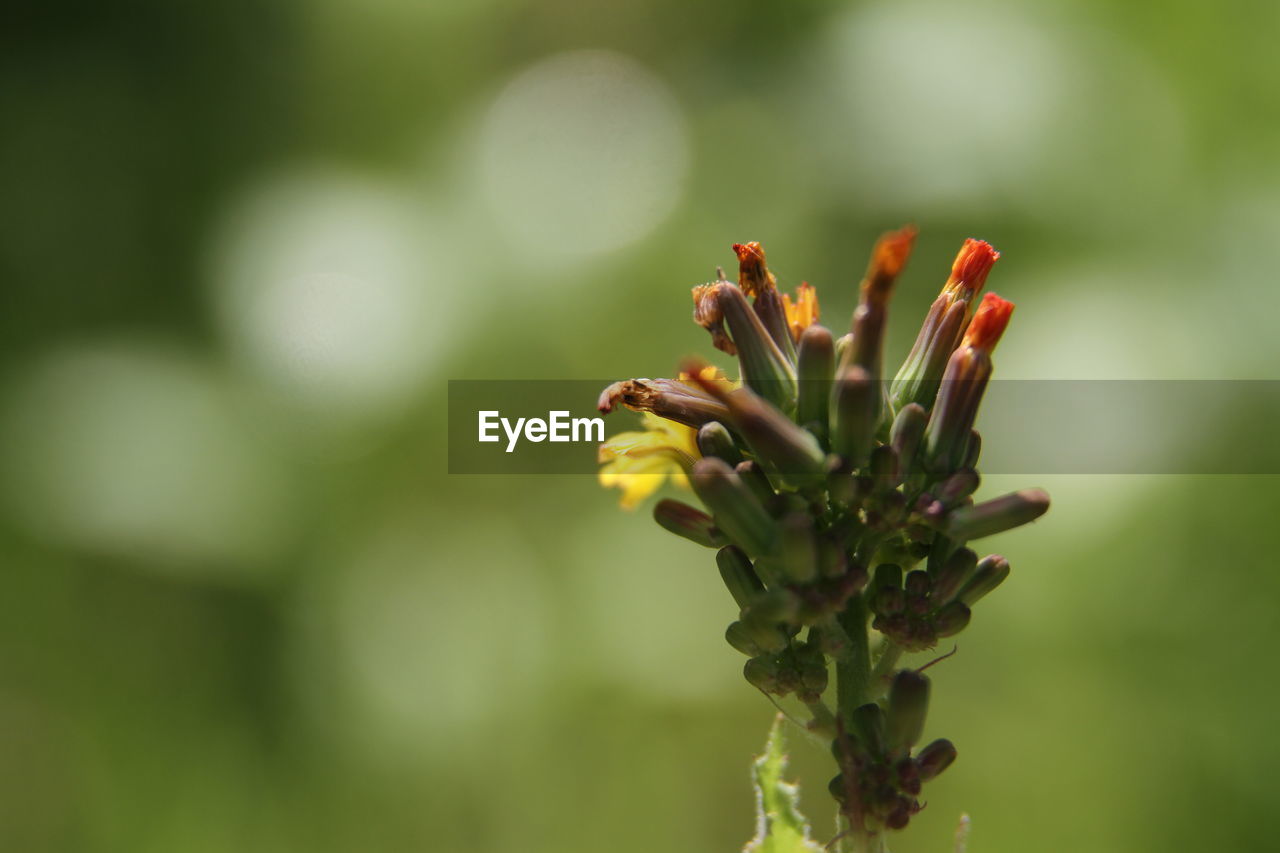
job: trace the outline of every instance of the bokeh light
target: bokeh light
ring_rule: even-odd
[[[641,239],[670,213],[680,198],[689,158],[686,124],[671,93],[656,76],[634,60],[618,53],[594,50],[570,52],[549,57],[520,72],[498,95],[485,118],[476,153],[481,191],[497,221],[522,252],[537,257],[573,256],[618,248]]]

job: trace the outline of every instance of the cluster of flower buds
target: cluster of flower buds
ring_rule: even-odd
[[[979,562],[973,550],[961,548],[942,561],[930,561],[928,569],[915,569],[904,574],[900,565],[889,563],[878,565],[869,595],[869,605],[874,617],[871,625],[907,652],[933,648],[939,639],[956,635],[969,624],[973,604],[1001,583],[1009,574],[1009,563],[1001,556],[991,555]]]
[[[618,404],[680,424],[697,454],[671,450],[703,508],[669,498],[656,504],[655,519],[666,529],[716,551],[721,575],[740,610],[725,639],[749,658],[743,672],[749,682],[769,694],[795,695],[812,708],[823,704],[829,662],[853,672],[870,660],[871,628],[882,636],[877,659],[888,667],[863,688],[838,691],[836,720],[848,734],[836,739],[844,782],[850,819],[868,827],[901,827],[918,807],[919,785],[948,765],[955,751],[943,740],[909,754],[923,721],[923,703],[910,698],[928,680],[909,670],[900,671],[884,697],[898,655],[930,648],[968,626],[974,603],[1008,577],[1008,562],[996,555],[980,559],[965,543],[1025,524],[1045,513],[1049,498],[1040,490],[1025,490],[975,504],[981,439],[973,427],[993,367],[992,355],[1010,319],[1014,304],[981,290],[999,254],[985,241],[966,240],[907,360],[889,382],[884,377],[882,355],[889,300],[916,238],[911,227],[881,237],[863,280],[850,332],[838,338],[820,324],[816,291],[803,283],[793,297],[780,293],[758,242],[733,246],[740,264],[737,283],[722,279],[693,288],[694,320],[710,332],[714,346],[738,359],[741,382],[730,381],[699,359],[686,360],[677,379],[619,381],[601,394],[600,409],[607,412]],[[608,454],[615,478],[627,449],[614,446]],[[636,459],[636,471],[646,470],[650,457]]]
[[[856,815],[864,822],[896,830],[903,828],[922,807],[919,797],[923,784],[936,777],[954,761],[957,753],[952,743],[945,739],[938,739],[913,752],[923,733],[930,689],[929,679],[918,671],[902,670],[893,679],[885,704],[867,703],[854,709],[850,729],[832,742],[832,753],[841,771],[830,781],[829,789],[847,814]]]

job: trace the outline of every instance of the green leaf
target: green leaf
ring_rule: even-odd
[[[754,762],[752,773],[756,798],[757,820],[756,836],[746,846],[743,853],[822,853],[822,847],[810,840],[810,825],[798,809],[799,787],[782,779],[786,766],[785,744],[782,729],[784,718],[780,713],[775,719],[763,754]]]

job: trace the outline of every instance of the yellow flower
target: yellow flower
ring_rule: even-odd
[[[816,290],[806,282],[802,282],[798,287],[794,303],[788,294],[782,294],[782,300],[788,323],[792,336],[797,342],[804,330],[817,321],[819,317],[819,310]]]
[[[599,447],[598,460],[603,466],[598,474],[601,486],[621,488],[621,506],[632,509],[663,485],[668,478],[679,485],[688,487],[687,473],[700,455],[696,445],[696,429],[646,412],[642,414],[645,430],[623,432],[611,437]]]

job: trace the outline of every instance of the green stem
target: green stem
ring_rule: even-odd
[[[848,654],[836,662],[837,686],[837,716],[847,729],[851,728],[853,710],[868,700],[871,676],[867,605],[862,593],[854,596],[839,617],[839,623],[849,638]]]
[[[872,698],[877,698],[883,694],[886,688],[886,682],[896,666],[904,651],[901,646],[886,637],[878,651],[878,655],[870,676],[871,684]]]
[[[819,700],[813,703],[806,703],[813,718],[806,727],[808,731],[824,740],[828,745],[837,736],[837,729],[835,717],[824,701]]]

